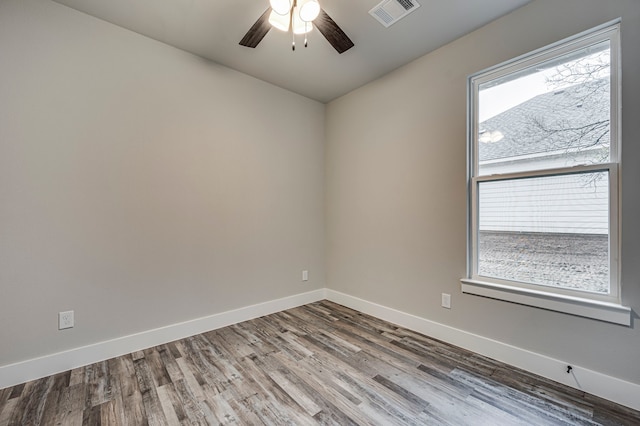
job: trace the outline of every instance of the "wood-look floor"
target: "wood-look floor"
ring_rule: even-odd
[[[360,424],[383,425],[545,425],[640,424],[640,413],[388,323],[327,301],[323,301],[242,323],[27,383],[0,391],[0,425],[178,425],[234,424],[239,425],[323,424],[344,425]]]

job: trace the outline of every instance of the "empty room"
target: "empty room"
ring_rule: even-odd
[[[65,0],[0,0],[0,425],[308,425],[640,425],[640,224],[640,3],[636,0]]]

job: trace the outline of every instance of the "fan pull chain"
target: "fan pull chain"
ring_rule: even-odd
[[[294,20],[293,18],[295,9],[297,5],[297,0],[293,0],[290,4],[291,8],[289,12],[289,29],[291,30],[292,36],[292,51],[295,51],[295,39],[294,24]]]
[[[307,22],[305,22],[305,30],[304,47],[307,48],[308,46],[308,32],[309,34],[308,27],[309,23]]]

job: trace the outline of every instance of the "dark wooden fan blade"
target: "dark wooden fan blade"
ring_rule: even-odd
[[[355,45],[335,22],[325,11],[321,9],[320,14],[313,22],[318,29],[331,45],[335,48],[337,52],[341,54]]]
[[[268,32],[270,30],[271,26],[268,21],[269,15],[271,11],[271,8],[268,8],[258,19],[248,31],[242,39],[239,44],[246,47],[255,48],[261,41]]]

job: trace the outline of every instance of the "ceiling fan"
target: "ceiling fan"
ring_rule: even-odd
[[[270,6],[258,19],[243,37],[239,44],[246,47],[255,48],[273,26],[281,31],[291,31],[293,36],[292,49],[295,50],[295,34],[305,34],[305,48],[307,44],[306,34],[312,30],[314,25],[340,55],[355,45],[335,22],[319,5],[317,0],[270,0]]]

